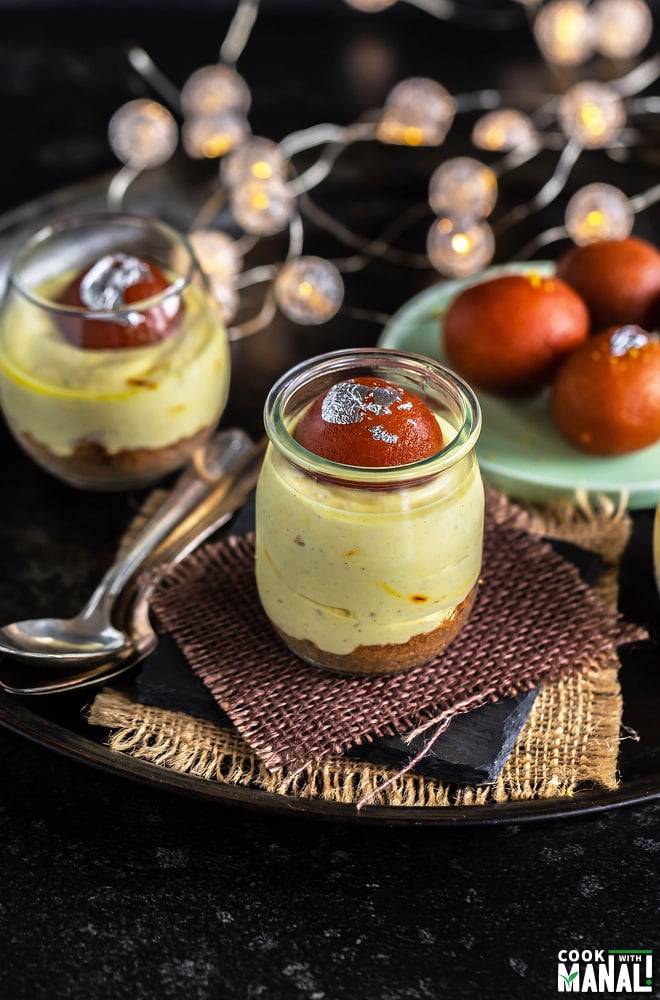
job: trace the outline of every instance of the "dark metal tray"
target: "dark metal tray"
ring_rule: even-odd
[[[434,826],[515,823],[567,817],[617,808],[660,797],[660,650],[654,640],[625,649],[621,677],[624,696],[624,731],[619,764],[622,783],[614,792],[586,788],[571,797],[480,806],[427,808],[365,806],[359,813],[351,806],[291,797],[218,783],[177,773],[112,751],[101,742],[103,733],[86,725],[82,713],[91,696],[89,690],[72,695],[29,699],[0,694],[0,724],[44,747],[100,769],[171,792],[260,811],[359,824]],[[0,455],[5,473],[0,499],[0,531],[4,556],[0,584],[0,620],[44,614],[68,614],[81,605],[112,556],[119,536],[141,504],[141,494],[107,495],[85,494],[62,485],[35,467],[18,449],[5,428],[0,429]],[[289,357],[283,360],[280,352],[265,365],[264,341],[240,344],[227,419],[254,434],[260,433],[260,396],[271,381],[276,367],[297,361],[310,347],[287,332]],[[0,218],[0,275],[4,272],[9,255],[26,230],[56,214],[102,208],[108,178],[100,178],[34,202]],[[650,541],[652,511],[635,511],[635,533],[622,573],[622,609],[645,622],[657,623],[660,636],[660,602],[653,582]],[[162,216],[183,227],[193,211],[179,192],[192,190],[172,168],[138,183],[127,208]],[[348,330],[342,326],[342,341],[332,343],[333,330],[314,342],[317,351],[364,342],[364,327]],[[177,219],[169,210],[175,188]]]

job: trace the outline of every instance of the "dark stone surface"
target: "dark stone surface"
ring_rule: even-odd
[[[416,773],[433,776],[445,781],[461,785],[490,783],[495,781],[502,770],[530,713],[538,693],[536,689],[520,695],[502,700],[456,717],[442,734],[428,747],[429,731],[407,742],[405,735],[393,737],[382,737],[366,747],[352,749],[349,755],[401,768],[423,751],[424,755],[412,769]]]
[[[557,993],[556,955],[560,948],[655,948],[655,996],[660,996],[659,927],[660,802],[654,801],[606,813],[534,824],[444,829],[346,826],[268,815],[181,798],[94,770],[0,728],[0,995],[8,1000],[224,1000],[230,998],[277,1000],[459,1000],[551,997]],[[126,68],[123,43],[137,39],[177,85],[196,67],[214,59],[229,14],[211,3],[34,4],[0,3],[0,98],[3,116],[3,152],[0,161],[0,208],[8,210],[35,196],[115,167],[105,136],[106,121],[119,103],[146,90]],[[380,101],[393,81],[414,73],[439,78],[454,92],[502,83],[517,94],[566,84],[566,76],[542,71],[524,25],[496,36],[433,21],[419,11],[397,9],[372,17],[326,2],[322,14],[281,12],[272,0],[239,67],[254,85],[254,131],[278,138],[292,129],[323,120],[347,122]],[[142,498],[138,495],[94,498],[59,485],[24,459],[2,429],[3,478],[0,504],[2,617],[72,610],[85,598]],[[260,401],[275,375],[299,358],[328,348],[375,341],[378,327],[344,316],[313,332],[281,323],[235,350],[236,371],[244,374],[232,397],[230,419],[258,433]],[[350,211],[355,226],[372,235],[400,204],[422,198],[438,151],[421,151],[414,164],[393,150],[385,172],[371,150],[364,150],[363,173],[341,163],[339,187],[322,195],[325,204]],[[368,271],[349,288],[349,304],[391,311],[434,278],[385,267]],[[648,700],[642,740],[657,738],[657,648],[649,645],[624,668],[640,701]],[[644,188],[649,165],[634,158],[627,164],[610,163],[608,179],[633,193]],[[530,197],[545,179],[543,163],[516,175],[517,197]],[[84,728],[76,706],[52,701],[37,709]],[[637,745],[636,773],[657,776],[660,766]],[[593,179],[593,160],[587,157],[570,178],[577,185]],[[525,241],[523,226],[500,246],[505,257]],[[658,212],[639,218],[639,234],[652,233]],[[551,205],[539,224],[557,225],[561,210]],[[647,593],[643,614],[655,614],[655,600]]]

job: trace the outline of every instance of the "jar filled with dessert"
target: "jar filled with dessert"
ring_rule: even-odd
[[[228,339],[220,314],[186,239],[168,225],[150,218],[97,214],[61,219],[30,237],[12,261],[0,322],[0,401],[8,425],[19,444],[43,468],[75,487],[102,490],[117,490],[147,486],[186,463],[213,432],[224,409],[229,389],[230,363]]]
[[[439,655],[466,622],[476,594],[482,558],[484,493],[474,449],[481,426],[480,407],[472,390],[460,377],[427,358],[382,348],[335,352],[306,361],[282,377],[270,391],[264,412],[269,444],[257,490],[256,577],[261,604],[274,629],[293,652],[311,664],[348,674],[392,674],[427,662]]]

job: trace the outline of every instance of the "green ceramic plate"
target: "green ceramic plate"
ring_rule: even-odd
[[[483,393],[478,393],[483,413],[483,426],[477,450],[484,477],[495,486],[515,498],[536,501],[575,497],[577,490],[584,490],[592,499],[604,494],[617,502],[625,495],[631,508],[654,507],[660,499],[660,442],[642,451],[618,457],[594,457],[579,452],[559,435],[550,417],[548,391],[532,397],[521,400],[506,399]],[[533,271],[544,275],[553,274],[554,264],[545,260],[490,268],[477,277],[445,282],[429,288],[404,305],[388,323],[379,341],[379,346],[415,352],[445,363],[440,334],[442,319],[448,306],[457,293],[467,286],[502,273],[522,273]]]

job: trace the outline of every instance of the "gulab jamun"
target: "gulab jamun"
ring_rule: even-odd
[[[530,273],[523,275],[503,275],[471,286],[461,292],[450,305],[444,318],[442,335],[447,359],[475,388],[495,394],[518,395],[533,393],[549,382],[564,358],[586,340],[589,330],[589,316],[582,298],[561,279]]]
[[[560,257],[557,264],[557,274],[580,294],[586,303],[590,314],[592,332],[598,332],[613,325],[636,324],[648,329],[652,326],[660,297],[660,251],[647,241],[632,236],[620,241],[607,241],[573,247]]]
[[[580,450],[599,455],[617,455],[645,448],[660,439],[660,338],[635,325],[610,328],[594,336],[567,359],[555,378],[551,395],[551,409],[553,420],[563,436]]]
[[[311,404],[298,423],[293,433],[295,440],[308,450],[327,460],[348,465],[366,467],[383,467],[409,464],[433,455],[443,447],[442,431],[434,414],[419,397],[396,385],[377,377],[358,377],[337,383]]]
[[[69,342],[84,349],[112,349],[138,347],[159,342],[171,334],[178,323],[182,306],[178,294],[163,295],[161,299],[148,308],[129,311],[127,307],[162,295],[172,283],[157,265],[150,261],[118,253],[103,257],[70,283],[60,298],[61,304],[99,313],[108,313],[108,318],[79,317],[73,314],[64,317],[61,324],[64,334]],[[111,313],[118,310],[125,314],[121,320],[112,320]]]

